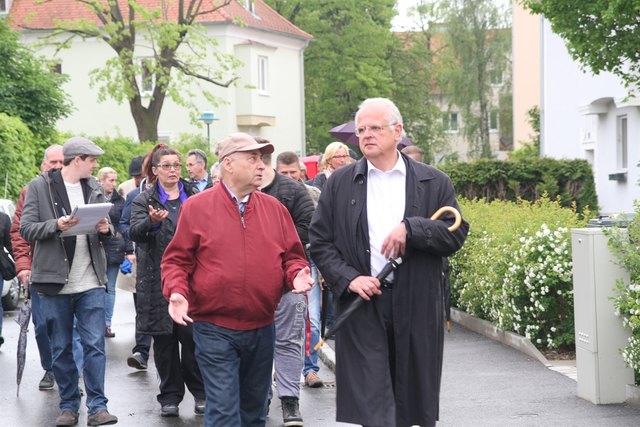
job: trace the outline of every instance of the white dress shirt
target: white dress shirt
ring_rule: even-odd
[[[392,230],[404,219],[406,193],[406,165],[398,152],[398,159],[395,165],[391,170],[384,172],[376,168],[372,163],[368,161],[367,198],[367,212],[370,248],[370,259],[372,276],[376,276],[388,261],[381,252],[382,243]],[[393,254],[393,258],[397,258],[398,254]],[[386,280],[392,280],[392,274]]]

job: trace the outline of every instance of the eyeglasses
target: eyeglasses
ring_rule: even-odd
[[[161,164],[157,164],[156,167],[160,168],[165,171],[168,171],[172,169],[177,170],[181,170],[182,164],[180,163],[176,163],[172,164],[168,163],[165,163]]]
[[[391,124],[384,125],[362,126],[356,128],[355,130],[355,134],[356,136],[360,136],[364,134],[367,130],[369,130],[374,134],[381,134],[382,132],[385,128],[393,126],[397,124],[398,123],[389,123]]]
[[[347,155],[335,155],[331,157],[333,158],[331,159],[345,160],[349,158],[349,156]]]

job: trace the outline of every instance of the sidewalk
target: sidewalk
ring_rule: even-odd
[[[640,407],[627,404],[596,405],[576,396],[575,366],[564,363],[550,363],[536,350],[532,353],[522,338],[514,334],[507,334],[502,339],[515,341],[508,345],[520,346],[518,350],[470,329],[458,323],[453,323],[451,332],[445,334],[444,362],[440,401],[440,426],[614,426],[619,427],[640,425]],[[334,340],[330,340],[322,347],[320,356],[328,366],[335,366]]]

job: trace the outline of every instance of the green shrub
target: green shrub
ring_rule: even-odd
[[[451,260],[451,276],[452,304],[468,313],[491,322],[502,328],[528,337],[539,347],[556,348],[573,344],[573,308],[570,239],[568,228],[583,227],[590,216],[588,209],[579,214],[573,209],[563,207],[559,201],[544,196],[535,202],[520,200],[513,202],[507,201],[459,200],[464,218],[472,225],[465,245]]]
[[[37,174],[38,170],[36,165],[41,160],[36,158],[37,148],[37,143],[32,133],[26,125],[18,118],[12,117],[0,112],[0,163],[3,172],[0,178],[0,198],[7,198],[15,201],[18,197],[22,187],[26,184]]]
[[[612,252],[618,259],[622,267],[629,273],[630,283],[626,283],[620,279],[616,281],[616,296],[613,301],[617,316],[622,317],[623,326],[632,330],[627,346],[622,351],[622,355],[626,364],[634,370],[636,384],[640,384],[640,202],[635,201],[635,216],[629,223],[624,233],[620,228],[604,229],[610,237],[609,246]]]
[[[529,157],[505,161],[483,159],[471,162],[459,163],[448,163],[441,166],[442,170],[449,175],[458,194],[470,200],[481,198],[488,200],[506,200],[515,201],[520,198],[527,200],[536,200],[546,193],[551,199],[560,201],[561,205],[570,208],[574,203],[579,211],[588,208],[597,213],[598,207],[592,168],[586,160],[559,160],[547,158]]]

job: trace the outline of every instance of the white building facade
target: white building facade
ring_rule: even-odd
[[[597,76],[586,70],[570,57],[564,41],[552,31],[548,22],[543,20],[542,32],[541,155],[556,158],[586,158],[593,168],[600,213],[607,214],[634,211],[633,202],[640,197],[638,165],[640,158],[640,100],[630,95],[620,79],[609,72]]]
[[[276,152],[289,151],[305,154],[304,95],[304,51],[312,37],[291,24],[272,10],[261,0],[254,3],[234,2],[226,8],[226,17],[219,16],[200,22],[206,29],[208,36],[217,39],[219,51],[233,55],[243,63],[235,72],[239,78],[232,86],[225,88],[209,83],[200,83],[201,87],[222,101],[219,105],[210,105],[204,96],[193,99],[199,110],[197,116],[203,112],[213,111],[217,119],[209,125],[211,147],[228,134],[239,131],[261,136],[272,141],[276,147]],[[72,114],[58,123],[59,130],[93,136],[123,136],[137,139],[137,130],[127,102],[119,104],[110,99],[98,103],[98,90],[90,86],[90,73],[115,56],[115,52],[103,41],[96,39],[77,40],[69,48],[54,54],[53,47],[40,47],[38,52],[59,64],[60,71],[70,77],[64,88],[75,108]],[[189,111],[166,98],[158,125],[159,140],[171,143],[184,134],[201,135],[206,139],[207,129],[205,122],[191,119]],[[22,43],[34,46],[48,31],[21,29]],[[15,13],[19,17],[24,14],[23,9],[36,7],[34,0],[14,0],[9,16]],[[141,46],[135,55],[141,59],[150,54]],[[244,19],[245,25],[236,25],[234,18]],[[79,4],[73,0],[58,0],[63,3]],[[216,69],[213,56],[208,66]]]

